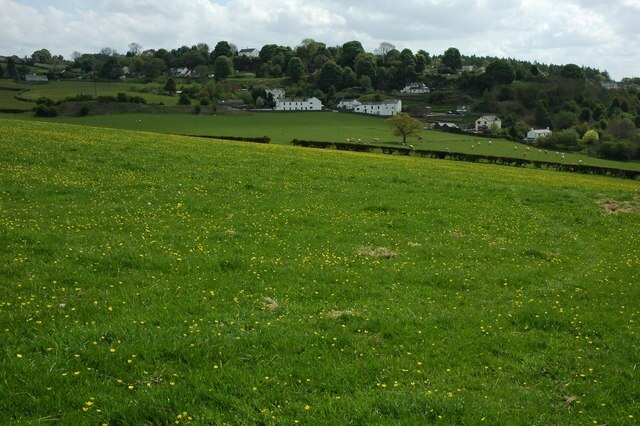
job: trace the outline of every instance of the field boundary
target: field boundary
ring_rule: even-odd
[[[312,141],[293,139],[291,145],[308,148],[333,149],[360,152],[370,152],[379,151],[383,154],[426,157],[478,163],[494,164],[510,166],[542,168],[575,173],[598,175],[635,180],[640,176],[640,171],[579,164],[569,164],[554,162],[534,160],[519,158],[445,151],[420,149],[415,149],[411,146],[393,146],[353,143],[318,141]]]

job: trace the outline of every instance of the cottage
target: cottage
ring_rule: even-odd
[[[475,125],[475,131],[483,131],[488,130],[495,124],[499,130],[501,127],[501,120],[497,116],[490,115],[483,116],[476,120]]]
[[[337,108],[340,109],[353,111],[357,107],[363,104],[356,99],[343,99],[338,103]]]
[[[533,129],[533,128],[528,132],[526,138],[523,140],[528,143],[532,143],[536,141],[538,138],[542,137],[546,137],[552,134],[552,132],[548,127],[545,129]]]
[[[285,97],[285,90],[282,88],[274,88],[270,89],[266,89],[265,91],[268,97],[270,94],[274,102],[280,99]]]
[[[27,83],[47,83],[49,78],[45,75],[29,74],[25,74],[25,79]]]
[[[238,56],[246,56],[250,58],[257,58],[259,57],[259,53],[258,49],[254,48],[246,48],[239,51],[238,52]]]
[[[276,101],[276,105],[274,110],[279,111],[318,111],[322,110],[323,106],[320,100],[315,97],[310,98],[281,98]]]
[[[414,82],[406,85],[401,91],[401,93],[412,94],[426,94],[430,92],[430,89],[423,83]]]
[[[410,107],[408,110],[410,116],[421,118],[425,118],[431,115],[432,113],[432,107],[430,106],[424,106],[420,107]]]
[[[401,100],[397,99],[392,99],[379,102],[372,102],[362,103],[354,108],[354,112],[368,114],[372,115],[389,116],[394,116],[402,111],[402,104]]]

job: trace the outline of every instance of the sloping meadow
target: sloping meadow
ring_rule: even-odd
[[[212,423],[249,424],[309,423],[316,424],[424,423],[621,424],[635,422],[639,416],[640,228],[640,184],[636,181],[435,160],[240,143],[62,125],[0,120],[0,391],[0,418],[9,421],[61,421],[69,424]]]

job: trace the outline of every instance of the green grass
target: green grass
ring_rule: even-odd
[[[15,88],[21,88],[25,90],[19,96],[29,99],[35,100],[41,97],[51,98],[56,101],[82,94],[93,96],[115,96],[121,92],[127,93],[129,95],[142,97],[149,103],[163,103],[167,105],[173,105],[177,104],[177,97],[175,97],[143,92],[145,85],[139,83],[129,82],[100,82],[96,83],[89,81],[51,81],[45,84],[33,84],[9,82],[3,79],[0,83],[0,87]]]
[[[160,114],[116,114],[81,117],[60,117],[48,121],[91,126],[164,133],[254,137],[269,136],[275,144],[288,144],[294,139],[302,139],[340,142],[350,138],[360,140],[364,143],[372,143],[376,138],[382,142],[396,142],[401,139],[392,135],[390,128],[384,119],[361,115],[323,112],[321,113],[247,113],[210,115]],[[536,148],[527,149],[526,145],[499,139],[493,140],[458,134],[425,130],[422,134],[422,140],[411,139],[410,143],[418,149],[450,150],[450,151],[522,158],[525,153],[528,159],[572,164],[581,161],[585,164],[606,167],[640,170],[640,162],[620,162],[602,159],[575,153],[556,154],[554,151],[547,153]],[[20,118],[33,119],[33,117],[27,116]]]
[[[36,105],[34,103],[22,101],[15,98],[18,92],[13,90],[2,90],[0,87],[0,109],[19,109],[30,110]]]
[[[7,422],[59,422],[65,424],[172,423],[217,424],[380,424],[634,424],[640,414],[638,378],[640,302],[640,186],[634,181],[447,161],[217,141],[165,135],[1,119],[0,124],[0,355],[0,417]],[[371,256],[376,247],[384,247],[389,258]],[[605,205],[620,207],[617,214],[606,213]]]

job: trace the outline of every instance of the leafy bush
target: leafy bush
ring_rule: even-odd
[[[78,114],[80,115],[78,116],[87,116],[89,112],[89,108],[87,105],[83,105],[80,109]]]
[[[116,102],[117,100],[115,96],[108,95],[104,95],[102,96],[98,96],[97,99],[98,102],[106,103],[111,102]]]
[[[633,145],[628,141],[606,141],[601,143],[598,150],[598,155],[601,157],[614,160],[625,161],[629,160],[633,154]]]
[[[53,117],[57,116],[57,112],[56,108],[40,103],[35,109],[35,115],[39,117]]]
[[[53,100],[53,99],[45,97],[41,97],[36,100],[36,104],[39,105],[43,105],[49,107],[51,107],[57,103]]]
[[[191,105],[191,100],[189,96],[186,92],[184,92],[180,94],[180,96],[178,102],[179,105]]]
[[[116,98],[118,102],[129,102],[129,97],[126,93],[122,92],[118,93]]]

